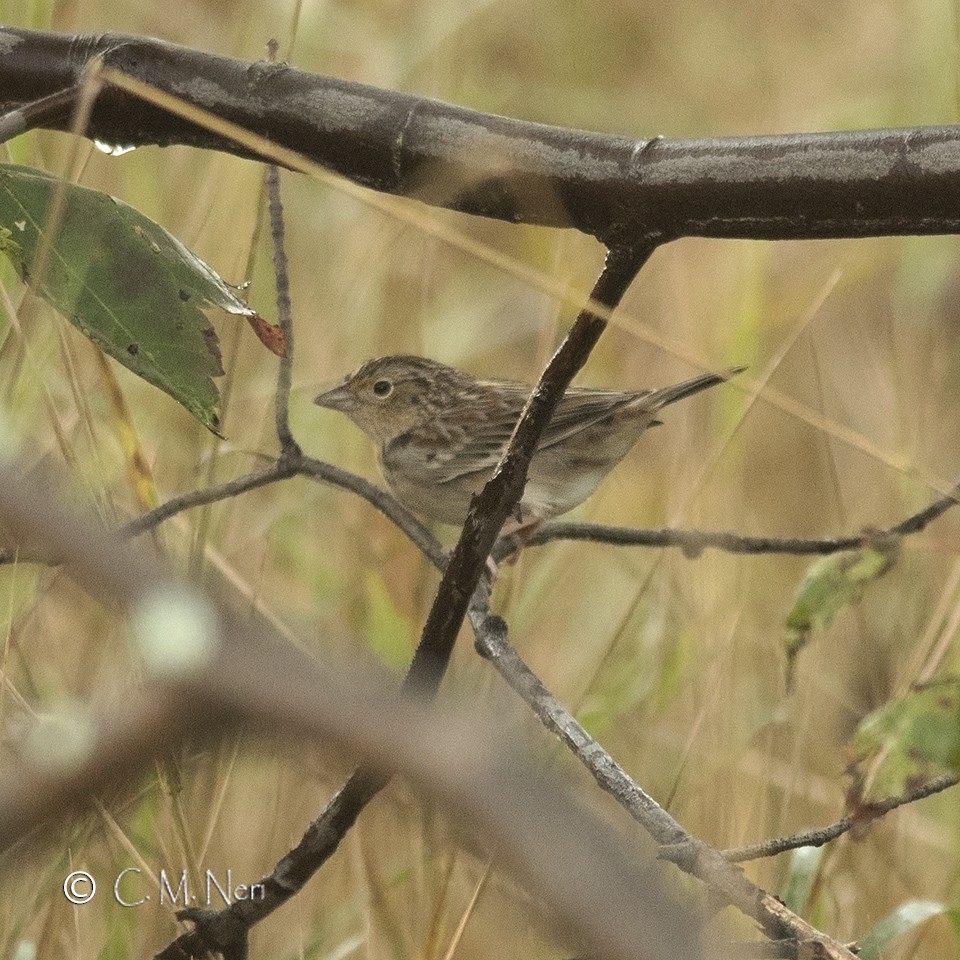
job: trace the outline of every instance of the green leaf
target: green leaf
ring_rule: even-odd
[[[919,688],[871,713],[862,720],[851,741],[851,763],[849,769],[854,779],[849,795],[849,806],[868,814],[871,801],[900,796],[945,773],[960,774],[960,679],[948,679]]]
[[[859,550],[831,555],[812,563],[796,591],[793,605],[785,623],[784,642],[788,660],[788,669],[791,669],[798,653],[808,641],[812,630],[826,628],[840,609],[859,600],[867,585],[887,572],[895,561],[895,549],[865,547]]]
[[[858,942],[858,957],[862,960],[880,960],[886,951],[895,941],[933,917],[946,912],[943,904],[931,901],[916,900],[905,903],[877,923],[867,935]]]
[[[211,378],[223,374],[217,337],[202,309],[212,305],[248,318],[256,314],[232,294],[217,274],[164,229],[123,202],[103,193],[59,181],[44,171],[0,163],[0,247],[24,282],[30,282],[43,241],[50,241],[37,292],[106,353],[177,400],[213,433],[219,428],[219,395]],[[45,237],[48,213],[57,190],[64,189],[64,206],[53,237]]]

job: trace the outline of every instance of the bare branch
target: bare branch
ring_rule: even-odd
[[[77,99],[79,90],[75,84],[70,87],[21,106],[0,117],[0,144],[17,136],[30,129],[67,119],[71,114]]]
[[[278,168],[271,164],[266,167],[265,180],[270,218],[274,273],[279,324],[284,342],[285,350],[278,367],[278,382],[275,399],[276,428],[281,450],[281,459],[299,454],[300,450],[290,430],[288,409],[291,386],[293,358],[293,328],[288,265],[284,240],[285,233],[282,203],[280,193],[280,181]]]
[[[124,605],[141,625],[137,635],[147,680],[142,696],[98,725],[89,743],[79,739],[74,756],[58,765],[41,756],[0,785],[0,847],[8,846],[34,827],[102,792],[106,785],[129,779],[173,745],[199,736],[234,735],[239,722],[255,730],[330,740],[367,755],[379,770],[400,768],[419,785],[465,813],[497,855],[549,899],[562,930],[586,936],[606,957],[700,957],[698,926],[623,849],[617,838],[571,800],[565,787],[532,774],[533,762],[506,757],[495,745],[508,739],[506,731],[489,729],[485,720],[433,715],[422,705],[396,695],[391,678],[317,663],[279,639],[250,635],[244,623],[176,579],[148,552],[105,530],[94,517],[69,510],[52,484],[7,459],[0,462],[0,517],[24,539],[63,559],[72,577],[107,603]],[[298,877],[274,873],[264,900],[238,900],[234,918],[273,908],[288,897]],[[183,601],[196,617],[185,617],[184,607],[170,608]],[[218,941],[205,940],[201,946],[219,950]],[[236,924],[229,942],[236,946]],[[160,655],[175,650],[181,658]]]
[[[125,536],[138,536],[171,517],[188,509],[229,499],[240,494],[296,475],[300,475],[345,489],[363,498],[391,520],[421,551],[439,569],[446,563],[446,554],[427,528],[403,507],[387,492],[358,476],[335,466],[308,456],[297,454],[278,460],[262,471],[254,472],[214,486],[178,495],[132,521],[121,529]],[[0,551],[0,563],[36,558],[15,547]]]
[[[639,140],[566,129],[490,115],[431,100],[302,72],[283,64],[245,61],[212,55],[148,38],[106,34],[78,36],[3,26],[0,30],[0,111],[11,111],[78,84],[84,68],[94,59],[236,123],[368,187],[460,211],[510,221],[576,228],[611,244],[642,236],[783,239],[950,233],[960,231],[960,126],[695,140]],[[179,143],[243,154],[235,143],[110,87],[98,97],[87,134],[109,142],[135,145]],[[43,125],[66,131],[69,120],[45,116]]]
[[[567,386],[585,362],[607,324],[588,307],[584,308],[532,391],[511,438],[491,478],[473,501],[458,541],[449,558],[412,662],[407,681],[413,689],[433,692],[439,682],[489,554],[506,519],[523,494],[529,464],[541,435]],[[591,299],[611,309],[616,306],[641,266],[655,249],[655,243],[651,242],[636,248],[619,248],[610,250],[603,270],[594,288]]]
[[[489,612],[486,595],[478,591],[469,613],[478,652],[490,661],[501,676],[534,712],[546,728],[559,737],[591,774],[601,788],[612,796],[658,842],[661,857],[675,863],[679,868],[703,881],[713,892],[761,925],[769,939],[777,942],[787,936],[800,944],[816,945],[822,952],[816,955],[842,960],[854,960],[853,954],[842,944],[813,927],[747,879],[742,872],[710,846],[690,834],[631,778],[613,758],[548,690],[517,654],[508,641],[506,622]]]
[[[822,846],[856,827],[863,827],[866,823],[902,806],[912,803],[957,785],[960,780],[956,775],[942,775],[900,796],[887,798],[869,805],[856,815],[849,815],[827,826],[786,837],[770,839],[753,845],[721,851],[722,856],[732,862],[742,862],[772,856],[803,847],[817,847]]]
[[[212,487],[190,491],[173,497],[164,503],[127,524],[122,531],[126,536],[136,536],[151,529],[165,520],[190,508],[220,501],[277,481],[293,475],[298,471],[288,462],[278,460],[263,470],[245,475]]]
[[[536,546],[559,540],[589,541],[614,545],[654,547],[679,547],[687,557],[695,558],[705,549],[716,549],[735,554],[831,554],[859,548],[887,540],[920,532],[959,502],[960,485],[956,485],[949,495],[938,498],[928,506],[890,527],[882,530],[869,529],[861,535],[842,537],[808,538],[786,538],[742,535],[723,531],[682,530],[670,528],[642,529],[610,526],[569,521],[554,521],[546,524],[525,541],[525,545]],[[503,553],[516,548],[505,543]]]

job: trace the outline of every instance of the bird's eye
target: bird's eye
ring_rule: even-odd
[[[380,379],[375,381],[372,388],[375,395],[379,398],[384,398],[390,395],[393,389],[393,384],[388,379]]]

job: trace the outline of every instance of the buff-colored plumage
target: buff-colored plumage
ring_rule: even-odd
[[[511,381],[483,380],[426,358],[398,355],[369,360],[340,385],[315,397],[316,404],[343,412],[376,443],[383,476],[398,499],[412,511],[452,524],[464,523],[472,497],[484,487],[507,444],[532,387]],[[524,522],[545,519],[568,511],[589,497],[609,472],[625,456],[662,407],[718,383],[742,369],[738,367],[723,374],[705,374],[661,390],[624,392],[570,387],[560,401],[532,459],[520,510]]]

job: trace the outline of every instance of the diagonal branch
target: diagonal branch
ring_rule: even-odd
[[[23,539],[62,559],[73,579],[108,605],[121,604],[131,615],[145,680],[141,696],[121,705],[102,723],[66,732],[69,751],[30,751],[15,774],[0,782],[0,850],[23,837],[26,832],[101,793],[106,785],[128,781],[150,761],[188,740],[235,734],[237,726],[334,741],[368,756],[378,770],[399,766],[418,784],[466,815],[502,859],[546,897],[562,930],[588,937],[604,957],[694,959],[701,956],[698,923],[624,850],[618,839],[572,799],[566,786],[531,773],[531,760],[508,755],[499,746],[507,732],[492,729],[479,717],[436,716],[420,704],[398,696],[389,677],[317,662],[273,636],[252,635],[244,618],[221,608],[176,577],[149,552],[104,529],[93,515],[72,509],[48,477],[29,473],[10,455],[0,459],[0,518]],[[232,957],[244,956],[245,945],[235,925],[216,947]],[[571,861],[582,864],[578,872],[566,869]],[[275,884],[297,878],[280,875]]]
[[[523,494],[529,464],[541,435],[567,386],[583,365],[606,326],[605,321],[585,307],[532,391],[511,438],[490,480],[473,501],[458,541],[451,554],[426,622],[406,680],[409,688],[429,695],[436,689],[488,557],[503,525]],[[612,309],[617,305],[639,269],[655,249],[656,242],[650,241],[632,247],[611,248],[590,300]]]
[[[469,613],[478,653],[488,659],[500,675],[533,711],[545,727],[562,740],[594,778],[600,788],[609,794],[644,828],[660,847],[660,856],[704,882],[712,892],[760,924],[768,938],[774,942],[788,937],[815,955],[834,960],[854,960],[853,955],[845,946],[815,928],[746,878],[742,871],[717,851],[688,832],[629,776],[615,760],[549,691],[522,660],[508,641],[506,623],[499,617],[490,613],[485,593],[478,591]]]
[[[903,806],[936,794],[957,785],[960,780],[956,775],[943,774],[899,796],[886,798],[869,804],[866,815],[862,812],[844,817],[830,825],[786,837],[774,838],[748,846],[721,851],[721,855],[729,861],[737,863],[772,856],[803,847],[819,847],[864,824]]]

